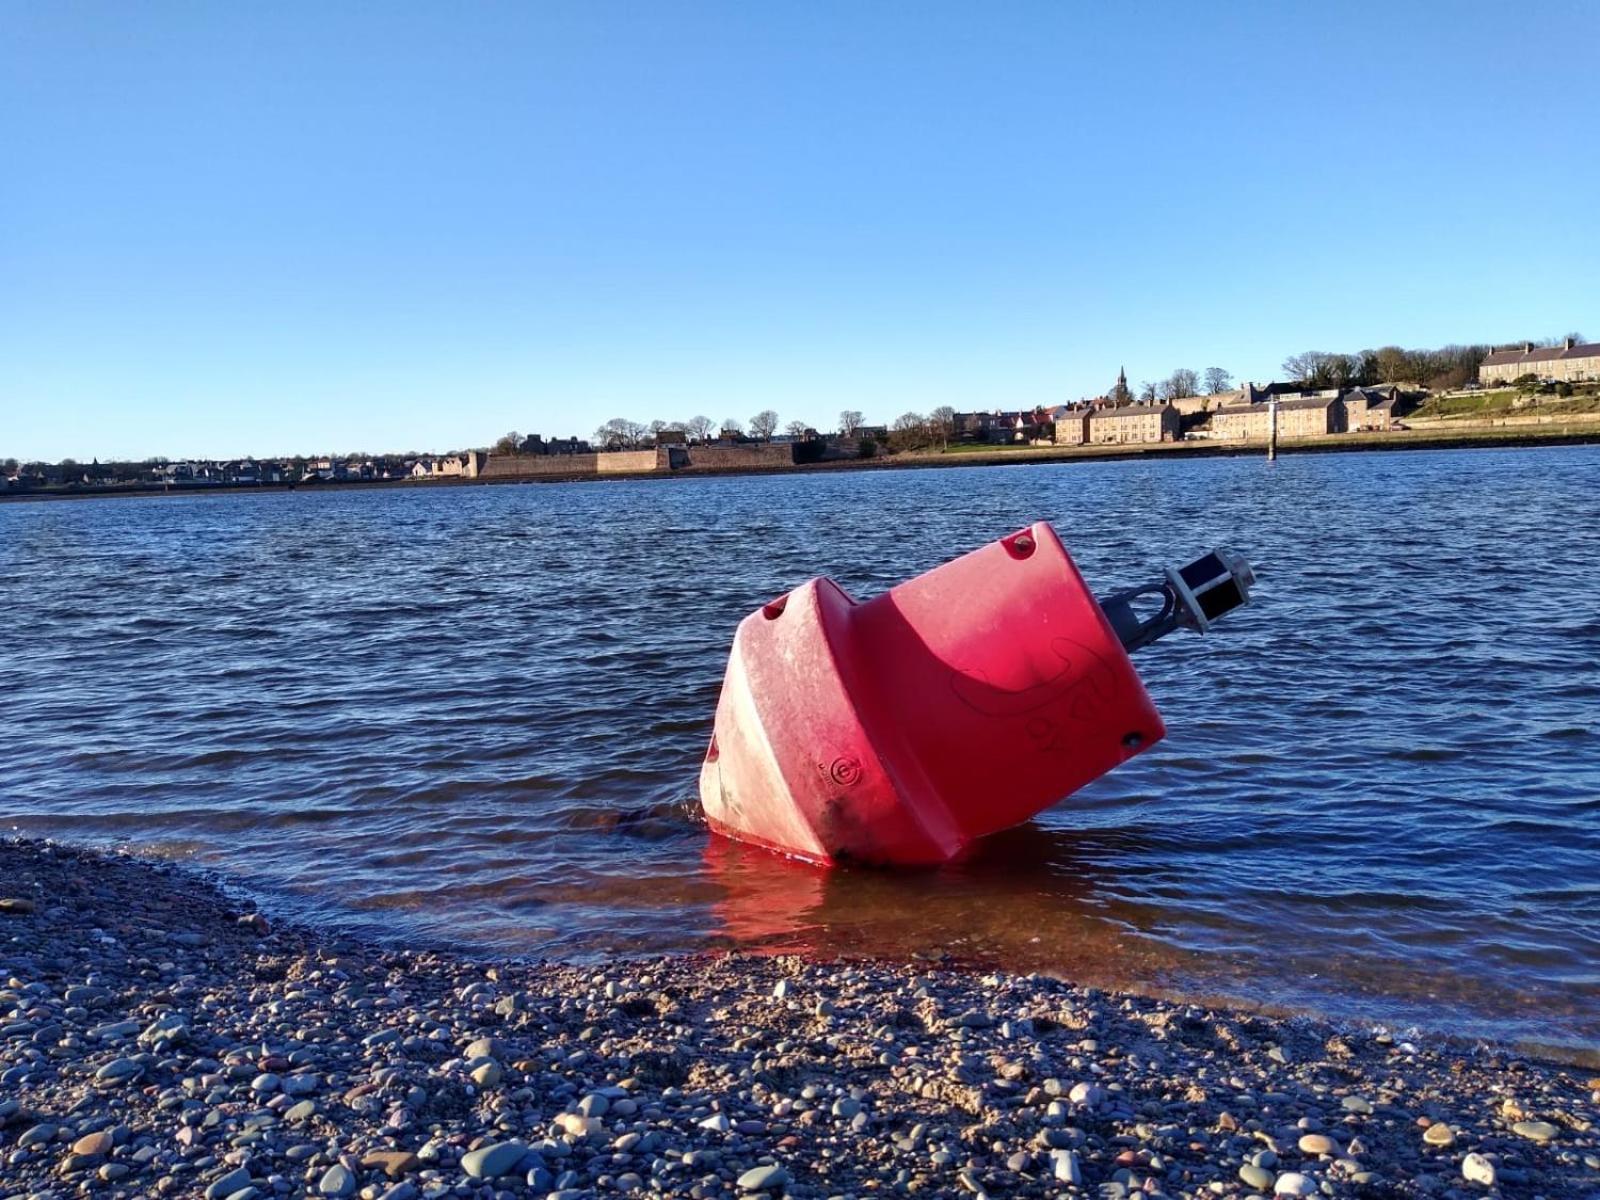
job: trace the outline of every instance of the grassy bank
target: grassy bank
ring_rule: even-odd
[[[1412,415],[1412,420],[1497,419],[1510,417],[1589,418],[1600,416],[1600,392],[1585,387],[1570,396],[1562,397],[1553,393],[1530,396],[1510,387],[1471,393],[1452,393],[1429,398]]]

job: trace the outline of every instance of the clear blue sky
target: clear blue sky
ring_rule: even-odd
[[[764,407],[829,429],[843,407],[884,422],[907,410],[1029,406],[1103,392],[1124,362],[1133,381],[1220,364],[1241,378],[1270,379],[1288,353],[1584,333],[1600,338],[1599,4],[1470,4],[728,3],[0,3],[0,457],[128,457],[453,448],[486,444],[507,430],[586,435],[605,418],[746,417]]]

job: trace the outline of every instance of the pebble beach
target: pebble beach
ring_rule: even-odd
[[[246,1200],[280,1196],[521,1198],[919,1195],[1153,1197],[1600,1197],[1600,1078],[1505,1050],[1075,987],[1058,979],[892,965],[729,955],[618,960],[602,968],[387,949],[274,921],[182,867],[36,841],[0,842],[0,1198],[193,1197]]]

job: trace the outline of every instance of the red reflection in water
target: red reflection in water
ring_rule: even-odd
[[[1061,833],[1029,825],[984,840],[962,859],[938,868],[897,870],[814,866],[713,835],[707,841],[703,861],[707,879],[721,894],[712,906],[715,933],[738,948],[832,956],[953,961],[1018,970],[1058,972],[1103,985],[1150,983],[1168,975],[1182,954],[1131,932],[1133,913],[1107,904]]]

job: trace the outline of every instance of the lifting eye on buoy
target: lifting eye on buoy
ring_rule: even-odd
[[[1098,601],[1125,650],[1131,652],[1151,644],[1181,627],[1204,634],[1216,619],[1249,602],[1249,590],[1255,583],[1254,571],[1242,555],[1220,547],[1181,568],[1166,568],[1162,582],[1126,589]],[[1153,615],[1141,618],[1134,603],[1146,597],[1160,600],[1160,610]]]

